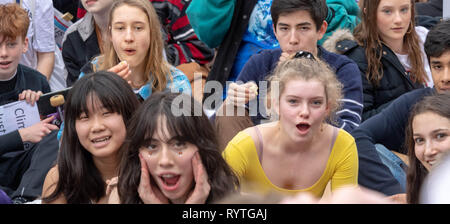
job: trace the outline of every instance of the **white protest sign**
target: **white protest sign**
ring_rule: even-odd
[[[19,129],[28,127],[36,123],[40,122],[40,116],[38,110],[37,103],[32,106],[24,101],[17,101],[12,103],[0,106],[0,135],[3,135]]]

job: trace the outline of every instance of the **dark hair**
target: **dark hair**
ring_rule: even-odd
[[[381,0],[366,0],[362,2],[361,11],[361,22],[354,28],[354,36],[360,46],[364,46],[368,67],[365,76],[374,86],[378,86],[380,81],[383,77],[383,65],[381,61],[382,55],[382,43],[383,41],[377,25],[377,12]],[[404,45],[408,52],[408,56],[412,67],[411,80],[414,82],[422,84],[426,83],[427,76],[425,70],[420,46],[419,38],[415,30],[415,5],[413,0],[410,0],[411,8],[411,20],[407,32],[404,36]]]
[[[238,179],[221,155],[218,146],[215,131],[207,116],[203,112],[201,105],[190,96],[185,94],[175,93],[159,92],[154,94],[144,102],[133,116],[127,129],[127,140],[120,152],[123,153],[119,171],[118,191],[121,203],[130,204],[134,204],[143,203],[138,194],[138,187],[140,182],[141,168],[139,157],[139,149],[146,146],[146,138],[153,135],[158,127],[158,120],[160,116],[164,116],[167,123],[167,128],[171,136],[178,136],[185,141],[197,146],[199,154],[208,176],[211,189],[206,204],[220,199],[227,195],[236,191],[239,185]],[[179,111],[183,112],[184,116],[175,116],[171,110],[173,104]],[[181,101],[181,105],[176,105],[177,100]],[[201,111],[201,114],[194,114],[195,111]]]
[[[97,201],[105,195],[106,187],[105,183],[99,171],[93,162],[92,156],[80,143],[75,127],[76,121],[83,112],[88,112],[88,103],[98,99],[107,110],[122,115],[124,123],[127,124],[132,114],[137,108],[139,104],[137,97],[132,90],[130,86],[124,79],[113,73],[104,71],[100,71],[83,77],[76,82],[68,93],[66,102],[64,108],[64,127],[61,145],[57,161],[59,176],[55,191],[50,195],[42,200],[46,203],[56,199],[61,194],[63,194],[68,203],[89,203],[92,201]]]
[[[434,26],[428,33],[424,44],[424,48],[428,58],[429,61],[431,56],[432,57],[439,57],[444,53],[450,50],[450,19],[443,21]]]
[[[303,10],[308,11],[315,24],[317,30],[319,30],[322,25],[324,20],[327,18],[328,8],[326,4],[325,0],[273,0],[271,7],[271,15],[275,30],[276,30],[277,23],[280,15],[286,13],[291,13],[297,11]]]
[[[426,112],[430,112],[438,114],[440,116],[450,119],[450,93],[446,93],[438,94],[430,96],[425,97],[420,101],[416,103],[411,111],[408,122],[405,132],[405,145],[408,150],[409,166],[407,174],[407,202],[414,204],[419,202],[419,197],[420,189],[422,185],[423,181],[428,173],[427,169],[425,168],[415,155],[415,143],[413,137],[413,129],[412,124],[414,117],[418,115]]]

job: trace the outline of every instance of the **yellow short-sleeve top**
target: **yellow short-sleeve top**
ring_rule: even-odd
[[[358,169],[358,157],[357,150],[354,138],[344,130],[339,129],[336,139],[333,146],[325,169],[322,175],[316,183],[309,187],[304,189],[293,190],[281,188],[271,183],[265,174],[260,162],[258,156],[254,141],[250,135],[243,131],[239,132],[229,143],[223,153],[224,158],[239,178],[241,185],[242,192],[253,192],[266,194],[272,191],[283,194],[292,195],[301,192],[309,192],[318,197],[322,197],[327,184],[331,179],[331,190],[333,191],[338,188],[347,185],[357,185]]]

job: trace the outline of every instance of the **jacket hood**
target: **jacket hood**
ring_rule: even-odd
[[[347,45],[348,44],[343,44],[343,42],[353,42],[357,43],[352,33],[349,29],[337,29],[322,45],[322,47],[326,49],[327,51],[332,52],[337,54],[341,54],[348,50],[351,46]]]

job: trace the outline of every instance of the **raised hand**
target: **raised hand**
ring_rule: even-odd
[[[29,127],[20,129],[18,131],[21,137],[23,142],[30,142],[35,143],[40,142],[43,138],[49,134],[54,130],[58,130],[57,126],[50,123],[55,117],[51,116]]]
[[[255,99],[258,94],[258,88],[255,82],[251,81],[244,84],[231,83],[229,86],[227,93],[226,103],[236,105],[234,106],[239,106],[243,105],[247,103],[251,100]]]
[[[118,75],[124,79],[127,80],[127,78],[131,75],[131,71],[129,67],[129,64],[125,61],[123,61],[118,64],[114,66],[107,70],[110,72],[116,73]]]

